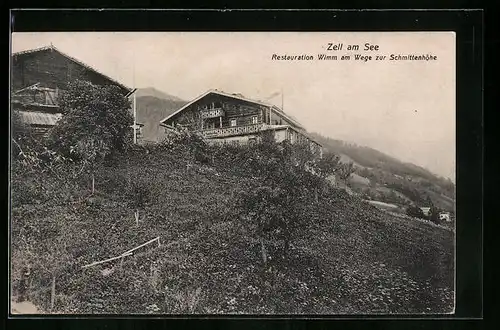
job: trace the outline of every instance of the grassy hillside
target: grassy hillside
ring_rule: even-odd
[[[383,201],[405,205],[409,203],[425,206],[427,197],[431,198],[432,202],[439,208],[449,211],[454,211],[455,185],[449,180],[438,176],[424,168],[410,163],[405,163],[374,149],[325,137],[315,133],[311,134],[325,147],[326,151],[341,155],[340,162],[353,162],[356,167],[356,174],[351,177],[351,184],[355,191],[370,199],[383,199]]]
[[[245,220],[238,216],[236,197],[239,191],[252,189],[264,178],[246,173],[244,152],[215,153],[208,164],[199,163],[191,149],[174,149],[161,146],[144,148],[139,147],[124,155],[114,157],[97,169],[94,195],[89,194],[89,176],[85,175],[76,181],[67,181],[66,186],[54,184],[51,190],[39,188],[57,180],[48,173],[15,173],[12,210],[13,252],[16,261],[44,259],[58,265],[55,307],[61,313],[231,313],[242,314],[291,313],[323,314],[352,313],[449,313],[453,311],[453,232],[419,222],[393,217],[354,197],[332,187],[320,192],[317,201],[308,206],[307,227],[292,243],[288,257],[282,258],[280,241],[267,240],[269,259],[264,267],[259,240],[246,226]],[[42,310],[49,305],[51,273],[33,265],[33,283],[37,292],[30,297]],[[155,237],[160,237],[162,245],[151,245],[126,258],[123,264],[112,262],[82,270],[81,265],[118,255]],[[64,248],[50,260],[39,250],[26,250],[26,241],[37,242],[37,249],[47,244],[47,251],[54,251],[51,244],[61,237],[65,239]],[[22,264],[13,264],[13,282],[16,289],[19,274]],[[134,212],[139,207],[140,223],[135,223]],[[143,203],[137,204],[137,195]]]
[[[152,88],[145,88],[141,89],[138,89],[136,98],[137,116],[138,123],[144,124],[143,131],[143,140],[150,141],[157,142],[160,135],[159,134],[159,122],[167,116],[180,108],[187,103],[179,98],[165,93]]]

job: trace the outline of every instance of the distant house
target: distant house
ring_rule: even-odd
[[[256,140],[258,133],[264,131],[271,131],[278,142],[287,140],[292,143],[301,142],[308,143],[313,152],[322,155],[322,146],[309,136],[301,124],[278,107],[258,101],[245,98],[240,94],[231,94],[216,90],[209,90],[182,107],[167,117],[160,121],[160,126],[167,134],[177,126],[184,126],[197,131],[210,143],[221,143],[246,144]]]
[[[22,121],[32,127],[37,133],[46,134],[49,129],[55,125],[62,116],[58,102],[59,97],[68,83],[77,79],[88,81],[97,85],[117,85],[124,96],[129,96],[135,91],[124,85],[50,45],[46,47],[33,49],[12,54],[11,97],[12,107],[18,110]]]
[[[442,221],[450,222],[451,221],[451,217],[450,212],[440,212],[439,215],[439,219]]]
[[[420,207],[420,208],[422,211],[425,217],[426,216],[430,216],[431,212],[430,213],[431,208],[429,207]]]

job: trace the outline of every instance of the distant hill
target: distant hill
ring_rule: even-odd
[[[351,186],[354,191],[369,199],[398,204],[403,206],[412,203],[422,206],[426,205],[428,197],[439,208],[454,211],[455,186],[451,180],[436,175],[424,168],[411,163],[404,162],[371,148],[326,137],[312,132],[311,136],[323,145],[327,152],[335,153],[341,157],[341,162],[353,162],[356,168],[356,173],[351,178]]]
[[[145,88],[139,88],[136,92],[136,97],[151,96],[161,99],[169,100],[179,102],[183,102],[185,101],[177,97],[169,94],[159,90],[153,87],[147,87]]]
[[[143,140],[157,142],[159,138],[159,122],[166,117],[186,104],[187,102],[179,98],[160,91],[154,88],[150,87],[148,88],[138,89],[136,98],[137,116],[137,121],[144,125],[143,130]]]
[[[397,204],[403,207],[411,203],[422,206],[426,204],[429,197],[437,207],[450,211],[454,211],[455,186],[451,180],[440,177],[426,169],[417,165],[403,162],[374,149],[326,137],[312,132],[311,136],[324,146],[327,152],[331,152],[341,156],[341,162],[353,162],[356,168],[356,173],[351,178],[351,184],[353,191],[368,199]],[[157,142],[160,136],[159,122],[166,117],[186,104],[187,102],[177,97],[150,87],[137,89],[137,122],[144,124],[143,133],[143,140]]]

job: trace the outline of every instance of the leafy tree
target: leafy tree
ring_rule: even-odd
[[[406,213],[407,215],[413,217],[424,219],[425,217],[423,212],[418,206],[414,205],[409,205],[406,211]]]
[[[287,255],[291,241],[303,234],[309,226],[308,222],[311,209],[315,204],[314,196],[321,179],[314,171],[316,165],[312,159],[306,157],[307,151],[302,146],[285,143],[278,144],[269,140],[262,139],[254,146],[249,147],[249,152],[244,155],[248,160],[246,166],[252,171],[255,178],[255,185],[251,187],[246,187],[241,190],[237,197],[242,219],[248,230],[256,235],[261,240],[261,252],[264,265],[267,259],[267,254],[265,244],[265,239],[280,239],[283,243],[283,256]]]
[[[431,198],[429,197],[431,196],[427,196],[425,202],[426,202],[426,206],[431,207],[431,209],[434,205],[434,204]]]
[[[114,152],[124,151],[131,143],[133,134],[130,127],[133,123],[133,118],[130,112],[130,102],[121,92],[117,86],[100,86],[84,81],[77,81],[69,83],[60,100],[60,107],[64,115],[57,125],[51,131],[49,138],[49,145],[54,149],[71,158],[79,161],[83,164],[82,168],[88,169],[92,174],[92,191],[94,191],[94,175],[95,165]]]
[[[22,121],[21,116],[18,110],[12,107],[11,116],[11,136],[15,141],[22,139],[27,135],[29,128]]]
[[[347,162],[349,163],[344,163],[340,165],[337,172],[340,178],[347,184],[347,182],[351,175],[355,172],[355,168],[353,163],[351,162]]]
[[[438,223],[440,221],[439,218],[439,209],[437,207],[433,206],[430,208],[429,215],[429,220],[435,223]]]
[[[339,165],[340,157],[332,153],[326,153],[323,157],[317,161],[318,173],[322,178],[325,178],[331,174],[335,173],[337,170]]]
[[[191,157],[191,161],[198,161],[202,163],[210,163],[212,159],[208,145],[200,135],[200,134],[188,127],[178,126],[176,128],[170,131],[160,145],[170,150],[174,150],[188,152],[184,155]]]

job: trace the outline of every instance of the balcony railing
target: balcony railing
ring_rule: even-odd
[[[224,116],[224,110],[221,108],[214,108],[212,109],[205,109],[200,112],[200,115],[202,119],[213,118]]]
[[[253,125],[239,126],[232,127],[220,128],[210,129],[206,129],[199,132],[204,138],[209,138],[224,137],[236,135],[240,135],[251,134],[259,132],[263,128],[263,124],[257,124]]]

